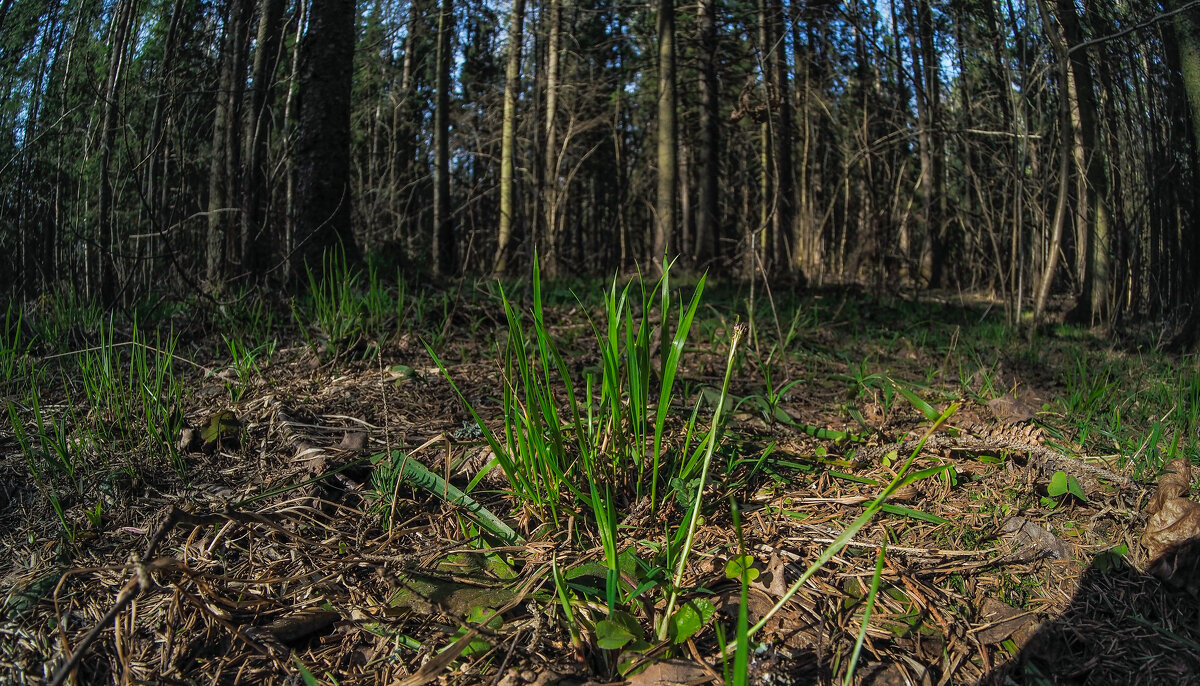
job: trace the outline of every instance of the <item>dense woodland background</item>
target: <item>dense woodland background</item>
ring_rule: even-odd
[[[0,0],[0,271],[17,275],[4,289],[16,298],[69,290],[114,306],[166,291],[219,295],[251,285],[290,286],[332,245],[411,273],[519,275],[536,255],[551,276],[606,275],[677,258],[683,266],[729,276],[814,284],[857,283],[874,289],[939,288],[992,292],[1004,297],[1014,322],[1055,295],[1074,299],[1073,319],[1103,325],[1161,321],[1181,345],[1195,339],[1194,295],[1200,290],[1200,195],[1197,191],[1197,152],[1200,147],[1200,2],[1096,0],[653,0],[411,0]]]

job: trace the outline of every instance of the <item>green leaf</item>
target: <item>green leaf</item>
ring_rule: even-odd
[[[1068,476],[1061,470],[1054,473],[1047,489],[1048,496],[1056,498],[1065,494],[1068,492]]]
[[[715,612],[715,608],[711,602],[703,599],[694,599],[684,603],[671,618],[669,626],[669,635],[673,643],[678,644],[683,643],[694,635],[711,619]]]
[[[917,409],[930,421],[936,421],[941,414],[928,403],[921,398],[913,391],[905,386],[893,381],[891,382],[899,392]]]
[[[613,619],[605,619],[598,621],[595,628],[598,647],[609,650],[619,649],[634,639],[634,634],[624,624]]]
[[[417,460],[398,451],[392,451],[391,460],[403,464],[402,480],[419,487],[444,500],[461,507],[481,526],[508,544],[514,544],[524,540],[519,535],[493,513],[468,495],[429,470]],[[376,464],[387,457],[381,453],[372,456],[371,461]]]
[[[1079,482],[1073,475],[1068,478],[1068,484],[1067,489],[1069,493],[1073,495],[1081,501],[1087,502],[1087,499]]]
[[[936,524],[943,524],[948,523],[950,521],[934,514],[899,505],[889,504],[883,504],[880,508],[883,512],[907,517]]]
[[[725,569],[725,574],[727,579],[743,580],[747,583],[752,582],[758,577],[760,573],[758,569],[753,566],[755,560],[751,555],[742,555],[733,558],[727,562]]]
[[[218,446],[223,443],[228,443],[236,439],[242,426],[235,413],[228,410],[222,410],[211,415],[208,423],[201,431],[201,438],[205,446]]]
[[[319,686],[319,682],[300,660],[297,656],[294,660],[297,668],[306,686]]]

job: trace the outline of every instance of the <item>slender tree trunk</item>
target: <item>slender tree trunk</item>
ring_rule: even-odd
[[[557,129],[557,118],[561,41],[561,0],[549,0],[547,21],[545,122],[544,163],[542,173],[542,193],[545,254],[543,259],[544,271],[550,279],[557,277],[561,269],[560,261],[559,210],[559,167]]]
[[[231,260],[237,259],[232,250],[234,242],[232,232],[237,217],[230,212],[236,205],[235,199],[240,183],[240,123],[244,98],[249,20],[254,0],[228,0],[216,110],[213,129],[212,155],[209,169],[208,224],[206,258],[206,279],[212,286],[220,286],[230,275]]]
[[[112,161],[119,127],[119,91],[124,69],[127,45],[136,10],[136,0],[121,0],[114,9],[112,37],[109,46],[109,64],[104,89],[104,103],[101,130],[100,192],[97,207],[98,223],[97,248],[94,263],[97,269],[95,282],[99,287],[99,295],[105,306],[112,306],[116,294],[116,272],[113,252],[118,223],[115,217]]]
[[[497,276],[503,275],[507,269],[508,248],[512,233],[515,191],[514,186],[514,159],[517,91],[520,87],[520,70],[525,0],[514,0],[511,13],[508,39],[509,47],[506,69],[501,140],[501,163],[499,197],[499,219],[498,242],[492,272]]]
[[[347,261],[352,263],[361,259],[352,229],[352,202],[350,176],[351,112],[351,90],[356,13],[355,0],[321,0],[311,5],[307,31],[300,47],[302,53],[301,90],[296,149],[297,165],[296,215],[298,260],[292,278],[299,281],[305,267],[320,270],[325,252],[341,248]]]
[[[1184,92],[1190,117],[1191,131],[1194,141],[1193,160],[1200,158],[1200,17],[1194,12],[1176,15],[1174,27]],[[1186,254],[1180,261],[1187,260],[1183,267],[1190,272],[1187,285],[1191,293],[1181,299],[1192,307],[1183,329],[1171,340],[1171,347],[1178,349],[1193,347],[1200,338],[1200,296],[1200,266],[1196,263],[1200,255],[1200,227],[1193,215],[1190,228],[1183,229],[1182,243],[1187,247]],[[1177,8],[1182,5],[1183,0],[1171,0],[1170,6]],[[1193,212],[1199,206],[1193,199]]]
[[[1081,157],[1087,185],[1085,197],[1088,213],[1086,235],[1086,259],[1083,292],[1069,316],[1070,320],[1104,324],[1109,323],[1111,304],[1112,235],[1108,206],[1108,189],[1105,154],[1100,136],[1097,105],[1092,73],[1086,49],[1070,51],[1070,64],[1081,144],[1077,153],[1077,159]],[[1073,0],[1057,0],[1058,18],[1068,50],[1084,40]]]
[[[771,40],[768,65],[771,75],[773,98],[778,102],[779,116],[773,127],[773,142],[776,184],[776,212],[773,219],[773,247],[772,262],[803,279],[802,265],[790,259],[792,252],[790,244],[797,239],[795,232],[795,179],[793,159],[794,117],[788,65],[787,61],[789,52],[785,39],[783,10],[781,0],[768,0],[767,17]]]
[[[270,222],[265,220],[265,204],[266,156],[272,121],[270,114],[275,83],[274,77],[279,61],[283,27],[283,0],[262,0],[251,79],[250,106],[245,118],[243,139],[245,146],[243,171],[242,176],[240,254],[243,267],[256,278],[261,278],[270,265],[272,246],[279,246],[278,237],[270,234]]]
[[[716,26],[716,0],[699,0],[697,22],[700,66],[699,83],[699,126],[697,202],[695,215],[696,229],[693,257],[696,264],[703,265],[714,256],[720,203],[719,168],[720,131],[719,112],[719,85],[717,73],[718,36]]]
[[[670,244],[676,223],[677,153],[677,141],[674,20],[674,0],[659,0],[657,22],[659,79],[658,83],[657,182],[657,192],[652,261],[662,269],[669,260]]]
[[[439,274],[448,275],[456,273],[458,268],[457,248],[450,213],[449,116],[450,100],[450,69],[452,58],[453,0],[442,0],[438,21],[438,29],[436,63],[436,101],[434,117],[434,143],[435,147],[433,209],[435,267]]]

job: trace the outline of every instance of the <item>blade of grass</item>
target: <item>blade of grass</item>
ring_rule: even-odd
[[[694,499],[690,511],[683,548],[680,552],[674,578],[670,588],[665,612],[658,630],[659,641],[666,640],[670,621],[678,595],[679,588],[690,552],[701,508],[704,489],[716,444],[719,430],[719,425],[728,394],[728,390],[738,347],[747,330],[745,324],[736,324],[733,331],[721,395],[713,415],[708,444],[701,468],[701,472]]]
[[[875,568],[865,606],[860,628],[851,657],[844,682],[846,686],[850,686],[864,642],[867,629],[877,595],[882,572],[886,545],[886,540],[881,546],[878,552]]]

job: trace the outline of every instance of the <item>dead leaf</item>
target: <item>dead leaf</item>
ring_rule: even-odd
[[[357,453],[364,451],[366,449],[368,436],[366,431],[360,430],[350,430],[345,433],[338,447],[342,451]]]
[[[784,576],[785,564],[778,554],[773,552],[764,572],[750,584],[751,588],[761,590],[776,598],[780,598],[786,593],[788,586]]]
[[[181,453],[189,453],[198,447],[200,443],[199,432],[194,428],[190,426],[184,426],[181,431],[177,447]]]
[[[1184,498],[1172,498],[1164,503],[1159,510],[1151,517],[1141,540],[1142,545],[1152,563],[1165,553],[1170,547],[1179,545],[1193,538],[1200,537],[1200,504]]]
[[[1182,458],[1172,461],[1159,481],[1155,494],[1146,507],[1146,511],[1152,514],[1140,541],[1148,560],[1147,570],[1170,586],[1184,588],[1192,594],[1200,594],[1200,579],[1196,576],[1200,568],[1200,504],[1189,499],[1191,488],[1191,466],[1188,460]]]
[[[1146,512],[1152,515],[1158,513],[1167,501],[1174,498],[1185,498],[1189,496],[1191,489],[1192,470],[1189,460],[1181,457],[1172,461],[1168,466],[1166,471],[1159,480],[1156,491],[1146,508]]]
[[[1004,424],[1010,424],[1028,421],[1036,415],[1037,408],[1033,407],[1009,393],[993,399],[988,402],[988,407],[998,421]]]
[[[984,599],[981,609],[982,616],[989,623],[975,633],[977,640],[982,644],[999,644],[1012,637],[1019,647],[1024,644],[1032,634],[1038,623],[1036,616],[1029,612],[1014,608],[999,600],[990,597]]]
[[[1023,517],[1011,517],[1001,526],[1001,533],[1008,534],[1017,547],[1017,555],[1024,560],[1030,560],[1048,557],[1061,560],[1069,558],[1070,550],[1065,542],[1040,525]]]
[[[637,674],[630,676],[626,682],[627,686],[681,686],[685,684],[693,684],[702,683],[710,677],[709,671],[691,661],[677,660],[666,660],[653,663]]]
[[[287,643],[325,630],[336,621],[341,618],[337,611],[317,610],[305,610],[276,619],[265,627],[272,633],[277,640]]]

